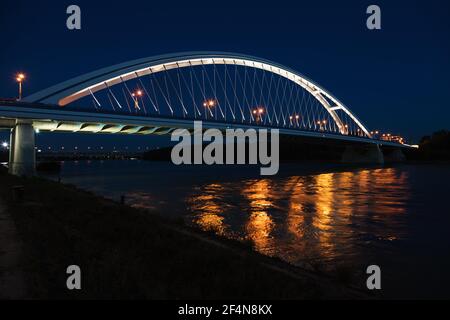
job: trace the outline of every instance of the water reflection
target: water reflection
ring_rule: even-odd
[[[192,217],[191,221],[205,230],[211,230],[223,235],[250,240],[256,250],[268,255],[275,255],[294,263],[336,261],[345,256],[364,256],[364,247],[370,243],[380,244],[404,237],[401,217],[405,210],[405,205],[409,198],[408,181],[408,172],[400,172],[393,168],[383,168],[302,176],[291,176],[286,178],[258,179],[235,182],[226,182],[199,186],[186,199]]]
[[[222,210],[227,206],[221,201],[221,197],[226,190],[219,184],[210,184],[203,187],[198,190],[202,193],[193,198],[188,199],[189,204],[192,211],[197,212],[192,221],[197,224],[205,231],[213,231],[220,235],[224,235],[226,230],[224,223],[224,219]]]
[[[260,252],[276,256],[304,267],[317,267],[334,275],[333,266],[343,266],[347,270],[363,273],[356,283],[364,284],[366,278],[365,269],[369,263],[382,266],[384,283],[383,293],[402,298],[448,297],[449,282],[446,273],[450,268],[448,224],[450,217],[447,213],[450,170],[449,165],[401,165],[391,168],[373,168],[327,173],[334,166],[315,164],[284,164],[280,175],[269,178],[250,178],[246,168],[219,168],[195,166],[181,168],[165,163],[123,160],[119,161],[64,163],[62,175],[63,181],[119,201],[123,194],[127,204],[150,209],[165,216],[180,217],[202,228],[225,236],[249,241]]]
[[[271,234],[274,227],[274,223],[269,213],[273,206],[272,199],[274,198],[270,193],[271,187],[270,180],[266,179],[260,179],[262,180],[250,181],[245,184],[242,190],[242,194],[248,205],[247,207],[249,216],[245,226],[246,238],[253,241],[255,249],[266,254],[271,255],[273,251],[273,239]]]

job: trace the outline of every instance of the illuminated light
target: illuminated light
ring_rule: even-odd
[[[16,80],[18,83],[19,88],[18,93],[18,100],[21,100],[22,98],[22,83],[25,78],[25,75],[22,73],[18,73],[16,76]]]
[[[216,103],[214,99],[207,99],[209,100],[205,100],[203,103],[203,105],[206,109],[206,107],[214,107]]]
[[[35,131],[35,133],[38,133],[36,134],[40,133],[40,129],[36,128]]]
[[[2,145],[2,147],[7,148],[8,147],[8,143],[7,142],[3,142]]]
[[[294,117],[298,120],[299,119],[299,115],[297,115]]]
[[[291,121],[293,118],[292,116],[289,117]]]
[[[379,131],[375,131],[375,134],[379,134]]]
[[[25,78],[25,75],[23,73],[19,73],[18,75],[17,73],[16,79],[18,82],[22,82]]]
[[[253,114],[256,114],[257,112],[257,110],[253,110]]]
[[[348,128],[348,125],[347,124],[343,127]]]
[[[321,123],[321,121],[316,121],[318,122],[316,123],[320,125]]]
[[[143,95],[142,94],[142,91],[140,90],[139,90],[135,93],[139,96]]]
[[[264,110],[263,108],[259,108],[258,110],[259,114],[261,114],[265,111]]]
[[[323,124],[326,124],[328,122],[325,120],[323,120]]]

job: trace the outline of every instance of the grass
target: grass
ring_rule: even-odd
[[[298,299],[354,297],[355,293],[325,280],[305,274],[275,259],[265,257],[253,252],[246,246],[233,241],[218,238],[142,210],[121,205],[70,186],[38,178],[21,178],[9,175],[3,169],[0,173],[0,197],[6,204],[24,243],[25,250],[22,263],[30,298],[36,299]],[[82,273],[82,290],[66,290],[66,267],[73,264],[79,265]],[[12,187],[16,185],[23,185],[25,193],[23,201],[13,201]]]

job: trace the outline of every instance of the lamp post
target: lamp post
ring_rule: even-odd
[[[205,115],[205,118],[208,119],[207,111],[211,112],[210,109],[211,107],[215,107],[215,100],[213,99],[208,99],[210,100],[205,100],[203,103]]]
[[[18,73],[16,77],[16,81],[18,82],[19,87],[19,91],[18,100],[20,101],[22,97],[22,83],[25,79],[25,77],[24,73]]]
[[[252,113],[255,115],[255,119],[256,123],[258,123],[262,121],[262,117],[264,113],[264,108],[262,107],[258,107],[260,108],[253,109]]]
[[[138,100],[140,96],[141,98],[143,94],[142,92],[143,91],[139,89],[132,93],[132,96],[135,103],[134,108],[135,106],[136,111],[139,110],[140,110],[139,104]]]

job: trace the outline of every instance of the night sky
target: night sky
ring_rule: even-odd
[[[1,48],[0,53],[0,97],[14,97],[17,93],[17,84],[13,81],[16,71],[25,71],[28,77],[24,85],[24,96],[70,78],[103,67],[133,59],[171,52],[204,50],[238,52],[272,60],[297,70],[319,83],[347,105],[369,128],[398,133],[416,141],[422,136],[443,128],[450,129],[450,5],[449,1],[299,1],[210,1],[206,2],[188,1],[17,1],[2,0],[0,15]],[[71,134],[40,134],[37,139],[39,147],[64,145],[68,148],[75,146],[136,147],[163,145],[167,139],[150,136],[110,136]],[[79,32],[66,29],[66,7],[71,4],[80,5],[82,14],[82,28]],[[371,4],[380,5],[382,12],[382,30],[371,31],[366,28],[366,7]],[[7,139],[7,133],[0,133],[0,140]]]

